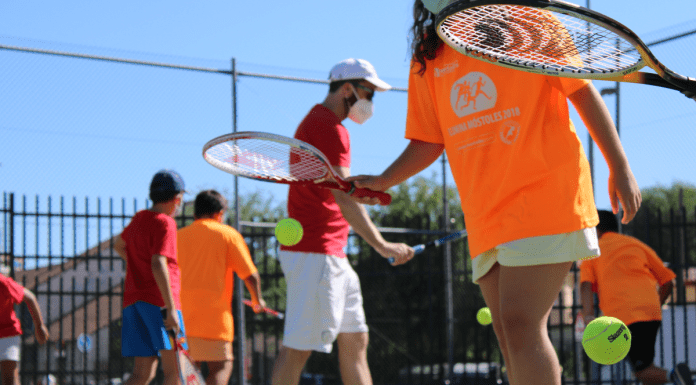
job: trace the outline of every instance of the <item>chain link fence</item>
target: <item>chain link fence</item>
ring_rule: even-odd
[[[325,73],[244,63],[160,56],[0,37],[0,136],[0,178],[3,195],[0,253],[9,274],[37,292],[51,329],[52,340],[39,348],[32,339],[31,318],[21,311],[24,328],[22,370],[23,384],[36,383],[47,373],[55,374],[60,384],[116,384],[130,371],[129,361],[120,359],[120,308],[123,267],[109,246],[108,238],[119,233],[138,209],[143,209],[150,176],[160,168],[174,168],[183,175],[191,192],[210,188],[235,192],[234,179],[207,165],[199,154],[206,140],[233,131],[267,131],[290,136],[307,111],[326,96]],[[356,269],[361,277],[371,331],[370,361],[376,384],[441,384],[448,374],[478,373],[479,377],[498,375],[502,362],[492,329],[477,325],[474,312],[484,304],[472,282],[465,241],[449,250],[445,248],[423,257],[417,269],[397,272],[374,264],[361,254],[356,257]],[[672,91],[646,86],[621,84],[616,98],[621,137],[639,181],[641,167],[665,164],[665,174],[692,181],[689,173],[670,166],[675,158],[688,166],[696,143],[696,136],[682,134],[695,124],[693,102]],[[406,145],[403,134],[406,112],[405,79],[386,79],[398,90],[376,95],[376,116],[364,127],[350,127],[353,141],[354,174],[373,173],[390,163]],[[579,299],[575,291],[577,272],[572,271],[552,315],[551,334],[563,366],[566,384],[608,383],[619,374],[617,368],[591,368],[573,334]],[[270,317],[245,314],[244,359],[236,359],[232,383],[270,384],[270,371],[282,338],[282,323]],[[667,66],[688,76],[696,73],[688,54],[696,48],[696,22],[665,29],[645,39]],[[692,277],[685,272],[683,300],[671,311],[672,336],[664,334],[657,364],[672,365],[677,359],[694,361],[696,352],[675,342],[680,331],[689,342],[696,333],[676,325],[687,320],[694,299],[688,295]],[[241,225],[267,281],[277,294],[284,290],[282,275],[273,255],[272,225],[249,223]],[[306,369],[305,383],[335,383],[338,371],[335,355],[311,360]],[[415,303],[407,295],[387,301],[379,295],[382,285],[404,285],[415,279],[429,300]],[[239,180],[238,194],[261,193],[276,201],[283,201],[287,190],[279,186]],[[441,233],[415,232],[403,234],[393,230],[404,242],[415,244],[437,237]],[[448,250],[453,254],[451,303],[445,290],[448,273],[441,259]],[[438,161],[425,172],[445,182],[451,178]],[[595,164],[596,191],[603,192],[605,168]],[[615,83],[595,82],[598,89],[616,87]],[[269,304],[284,307],[280,293]],[[426,209],[442,213],[442,205]],[[630,373],[624,368],[621,375],[630,380]],[[581,138],[587,133],[578,125]]]

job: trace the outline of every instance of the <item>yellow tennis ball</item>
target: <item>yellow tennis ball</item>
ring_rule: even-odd
[[[479,309],[477,313],[476,317],[478,321],[481,325],[487,325],[491,324],[492,320],[492,316],[489,308],[488,307],[484,307],[480,309]]]
[[[604,365],[612,365],[622,360],[628,353],[631,346],[631,335],[630,331],[622,321],[616,318],[604,316],[595,319],[587,325],[583,334],[582,344],[585,351],[589,358],[598,363]]]
[[[275,228],[275,235],[278,241],[283,245],[287,246],[291,246],[295,245],[301,241],[303,234],[303,229],[299,221],[291,218],[286,218],[280,221],[279,221]]]

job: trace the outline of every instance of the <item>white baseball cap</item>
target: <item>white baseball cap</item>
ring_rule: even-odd
[[[363,79],[375,86],[377,91],[386,91],[392,88],[389,84],[378,78],[377,74],[373,66],[368,61],[361,59],[354,59],[352,58],[341,61],[332,68],[330,72],[329,79],[331,82],[338,81],[356,79]]]

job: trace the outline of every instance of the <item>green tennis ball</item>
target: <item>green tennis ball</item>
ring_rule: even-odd
[[[616,318],[604,316],[595,319],[587,325],[583,334],[582,344],[585,351],[589,358],[598,363],[604,365],[612,365],[622,360],[628,353],[631,346],[631,335],[630,331],[622,321]]]
[[[279,221],[275,228],[275,235],[278,241],[283,245],[287,246],[291,246],[295,245],[301,241],[303,234],[303,229],[301,225],[297,220],[290,218],[286,218],[280,221]]]
[[[491,324],[492,320],[492,318],[490,310],[488,307],[484,307],[480,309],[479,309],[477,313],[476,317],[478,321],[481,325],[487,325]]]

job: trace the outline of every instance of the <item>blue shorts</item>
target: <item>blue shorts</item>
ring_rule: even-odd
[[[168,334],[164,326],[163,317],[164,310],[159,307],[145,302],[140,301],[123,309],[122,326],[122,356],[127,357],[145,357],[160,356],[159,350],[171,350],[173,347]],[[185,340],[185,329],[182,315],[180,310],[177,310],[180,330],[178,338]],[[183,347],[187,349],[185,341]]]

